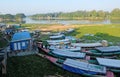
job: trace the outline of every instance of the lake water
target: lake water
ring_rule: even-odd
[[[33,24],[63,24],[67,25],[72,24],[120,24],[120,20],[113,20],[115,21],[107,20],[96,21],[84,20],[34,20],[27,17],[27,18],[24,19],[26,23]]]

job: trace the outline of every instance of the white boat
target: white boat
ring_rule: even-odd
[[[59,46],[61,45],[56,46],[52,45],[51,47],[50,45],[50,49],[54,50],[67,51],[77,52],[75,51],[80,52],[81,48],[82,47],[78,47],[66,46],[67,45]]]
[[[112,59],[100,58],[96,58],[99,64],[107,67],[115,68],[119,68],[120,70],[120,60],[116,59]]]
[[[69,39],[63,39],[61,40],[47,40],[47,42],[51,45],[55,45],[62,44],[66,44],[70,43]]]
[[[100,43],[73,43],[70,45],[80,47],[98,47],[103,45]]]
[[[69,58],[85,58],[86,54],[81,52],[72,52],[59,50],[55,50],[51,51],[53,54],[64,57]]]
[[[65,37],[65,35],[62,34],[58,35],[50,36],[51,41],[52,40],[59,39],[64,39]]]
[[[67,33],[73,32],[75,30],[71,28],[65,31],[69,32]]]

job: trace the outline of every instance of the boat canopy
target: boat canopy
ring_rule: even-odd
[[[57,45],[59,46],[52,45],[51,47],[50,45],[50,49],[56,50],[57,48],[57,50],[66,51],[80,51],[81,49],[81,47],[73,47],[67,46],[69,47],[63,46]]]
[[[102,46],[102,44],[100,43],[72,43],[73,46],[86,47],[93,47]]]
[[[51,44],[55,45],[60,44],[66,44],[70,43],[69,39],[64,39],[62,40],[47,40],[48,43]]]
[[[65,35],[61,34],[59,35],[50,36],[50,39],[54,39],[61,38],[65,37]]]
[[[56,54],[56,55],[68,57],[75,58],[83,58],[87,55],[85,53],[77,52],[64,51],[60,50],[53,50],[52,53]]]
[[[120,60],[110,59],[100,58],[96,58],[99,64],[104,66],[116,68],[120,68]]]
[[[88,72],[92,71],[90,72],[95,72],[103,74],[106,74],[106,67],[98,65],[86,63],[87,62],[83,62],[71,59],[66,59],[63,64],[71,67],[80,69],[81,70],[90,71]]]
[[[118,46],[110,46],[108,47],[96,47],[96,50],[100,50],[99,51],[104,53],[104,52],[108,53],[109,52],[114,52],[112,53],[116,52],[120,52],[120,47]]]

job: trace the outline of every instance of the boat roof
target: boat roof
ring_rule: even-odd
[[[73,46],[86,47],[93,47],[102,46],[102,44],[100,43],[72,43]]]
[[[66,35],[61,34],[59,35],[50,36],[50,39],[60,38]]]
[[[105,74],[106,72],[106,67],[98,65],[88,63],[75,60],[71,59],[66,59],[63,64],[76,68],[84,70],[89,71],[97,72]]]
[[[83,58],[87,55],[85,53],[77,52],[66,51],[68,50],[64,51],[60,50],[55,49],[57,50],[53,50],[52,53],[56,54],[56,55],[69,57],[74,58]]]
[[[112,59],[100,58],[96,58],[99,64],[105,66],[109,67],[120,68],[120,60]]]
[[[69,39],[63,39],[61,40],[47,40],[48,43],[56,43],[65,42],[69,42]]]
[[[51,49],[57,50],[55,49],[64,51],[68,50],[66,51],[80,51],[81,49],[81,47],[72,47],[68,46],[66,49],[66,46],[62,46],[58,45],[59,46],[51,45],[50,48]],[[60,49],[60,47],[61,47],[61,48]]]
[[[101,52],[116,52],[120,51],[120,47],[118,46],[111,46],[107,47],[97,47],[95,48]]]
[[[63,44],[67,44],[71,42],[67,41],[63,41],[65,42],[49,42],[50,45],[59,45],[63,43]]]

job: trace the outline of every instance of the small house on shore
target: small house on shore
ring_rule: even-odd
[[[32,39],[30,33],[26,31],[27,32],[19,32],[14,34],[10,43],[10,47],[11,51],[15,51],[26,50],[31,50],[32,46]]]

